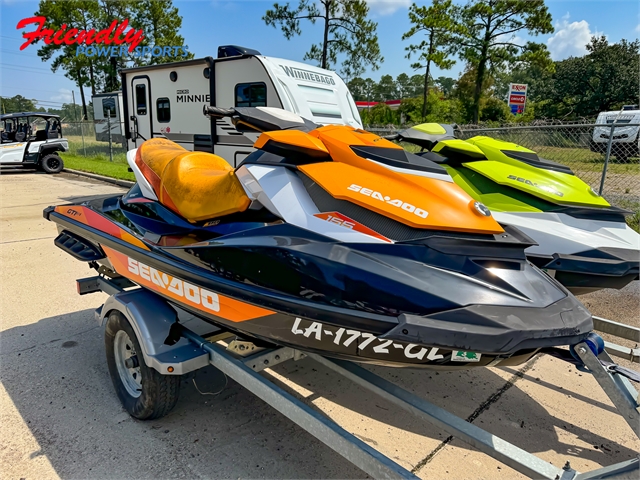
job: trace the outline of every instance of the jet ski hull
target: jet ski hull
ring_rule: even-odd
[[[453,128],[445,125],[426,124],[402,131],[396,137],[427,149],[418,155],[442,165],[460,187],[491,210],[494,218],[502,225],[512,225],[538,243],[526,249],[527,258],[537,266],[545,270],[574,294],[583,294],[606,288],[621,289],[640,276],[640,236],[625,223],[625,215],[631,213],[611,205],[581,180],[566,166],[538,157],[536,153],[518,145],[482,136],[473,137],[465,141],[454,138]]]
[[[606,288],[621,289],[632,281],[639,279],[640,267],[640,236],[623,221],[614,222],[594,219],[578,218],[565,213],[545,212],[493,212],[494,217],[502,223],[515,226],[538,243],[524,250],[528,259],[538,267],[545,270],[574,294],[583,294]]]
[[[433,250],[424,245],[337,245],[333,242],[324,242],[316,235],[305,239],[302,232],[281,227],[279,232],[272,229],[259,240],[254,237],[242,241],[244,235],[220,237],[210,242],[193,242],[185,246],[161,248],[138,238],[103,214],[85,205],[45,210],[45,217],[57,223],[62,235],[70,233],[94,255],[93,260],[139,285],[160,295],[173,304],[209,322],[239,335],[297,349],[360,362],[399,367],[421,367],[437,369],[464,369],[498,364],[516,364],[527,360],[540,348],[578,343],[592,330],[591,316],[574,297],[550,291],[534,300],[527,299],[525,286],[520,293],[501,290],[479,278],[460,283],[462,274],[435,268],[425,282],[441,286],[428,294],[419,281],[427,266],[415,257],[416,252]],[[345,294],[341,304],[338,297],[321,302],[314,299],[318,292],[302,289],[297,296],[284,285],[278,285],[279,290],[260,285],[260,277],[245,277],[252,272],[240,268],[232,275],[224,274],[224,265],[215,263],[215,252],[222,252],[221,259],[236,252],[255,259],[263,255],[264,265],[274,267],[273,258],[288,259],[279,265],[284,276],[290,277],[294,269],[298,279],[308,285],[303,269],[310,269],[328,287],[340,282],[353,284],[358,277],[371,279],[360,288],[361,301],[356,301]],[[533,288],[544,289],[544,281],[536,284],[535,277],[545,275],[529,265],[528,282],[533,279]],[[457,253],[458,262],[465,265],[471,257],[482,264],[476,252],[466,259]],[[400,256],[385,255],[385,248],[405,249]],[[409,312],[402,312],[393,300],[410,305]],[[376,298],[387,305],[387,310],[373,308]],[[475,299],[484,305],[463,302],[460,298]],[[384,300],[381,291],[398,291]],[[432,252],[431,265],[438,265],[438,255]],[[487,301],[494,294],[496,306]],[[431,312],[424,308],[430,304],[434,307]],[[119,219],[125,215],[110,212]]]

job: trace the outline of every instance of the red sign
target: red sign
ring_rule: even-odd
[[[509,104],[520,104],[524,105],[526,101],[526,95],[511,94],[509,97]]]
[[[66,45],[71,45],[75,43],[89,45],[93,44],[120,45],[124,43],[129,45],[128,52],[133,52],[136,47],[140,44],[144,38],[144,31],[131,28],[124,34],[129,22],[126,18],[118,24],[118,20],[113,20],[109,28],[97,31],[95,29],[87,30],[79,30],[75,28],[71,28],[67,30],[67,24],[62,24],[61,29],[55,30],[43,27],[47,21],[46,17],[39,16],[22,19],[15,28],[21,29],[31,24],[35,24],[37,28],[33,31],[23,33],[26,42],[21,45],[20,50],[24,49],[34,42],[43,39],[45,44]]]

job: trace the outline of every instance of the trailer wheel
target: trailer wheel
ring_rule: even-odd
[[[53,174],[61,172],[64,167],[63,159],[56,154],[48,154],[43,157],[40,162],[40,166],[46,173]]]
[[[161,418],[170,412],[177,402],[179,393],[180,376],[163,375],[145,364],[140,345],[135,333],[128,320],[120,312],[112,311],[108,318],[105,331],[105,342],[107,362],[111,378],[117,394],[123,406],[131,416],[141,420],[147,420]]]

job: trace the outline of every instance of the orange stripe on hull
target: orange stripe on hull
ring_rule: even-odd
[[[147,250],[151,250],[143,242],[111,221],[88,207],[80,206],[57,206],[54,210],[55,212],[101,231],[142,249]]]
[[[106,246],[102,246],[116,272],[136,283],[193,308],[222,318],[234,322],[242,322],[277,313],[272,311],[224,296],[189,283],[133,259]]]

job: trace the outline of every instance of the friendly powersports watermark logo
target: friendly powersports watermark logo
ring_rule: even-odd
[[[26,40],[19,48],[23,50],[33,43],[41,40],[48,45],[70,45],[77,44],[76,51],[76,56],[83,55],[90,57],[114,57],[129,56],[134,58],[150,56],[155,57],[162,56],[185,57],[189,54],[188,47],[184,46],[139,46],[145,38],[143,30],[137,30],[129,26],[128,19],[120,20],[113,20],[109,27],[101,30],[91,29],[90,30],[73,28],[66,24],[62,24],[59,29],[46,28],[47,19],[43,16],[36,16],[23,19],[17,24],[17,29],[22,29],[28,26],[34,26],[34,30],[22,33]]]

